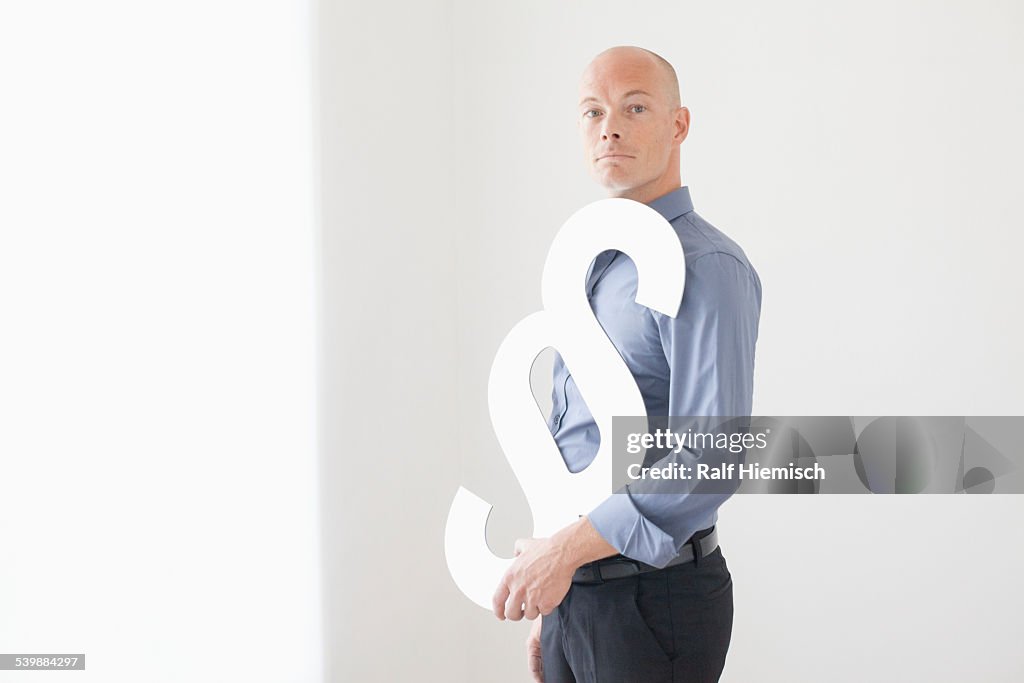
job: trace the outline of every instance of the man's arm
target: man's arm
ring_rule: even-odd
[[[675,319],[652,310],[670,372],[669,415],[706,418],[694,422],[694,428],[712,429],[717,425],[706,417],[749,416],[751,412],[755,345],[758,333],[761,298],[760,284],[754,272],[732,255],[716,251],[697,258],[688,270],[686,287],[679,315]],[[672,481],[645,479],[629,485],[600,504],[588,516],[595,531],[621,554],[657,567],[665,566],[695,532],[706,526],[731,492],[695,493],[691,490],[701,483],[696,480]],[[674,463],[692,465],[695,455],[685,450],[662,457],[654,466],[660,467]]]

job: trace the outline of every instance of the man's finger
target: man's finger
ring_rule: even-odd
[[[524,592],[522,589],[517,589],[511,593],[506,601],[504,613],[506,618],[513,621],[518,621],[522,619],[524,612],[523,608]]]
[[[542,633],[542,621],[538,619],[533,625],[526,643],[528,666],[528,670],[531,675],[531,680],[535,683],[544,683],[542,651],[541,637]]]
[[[506,616],[505,610],[506,602],[509,596],[509,589],[503,577],[503,579],[492,599],[492,609],[496,617],[500,620],[504,620]]]
[[[538,607],[528,601],[526,605],[526,609],[524,611],[524,618],[531,621],[537,618],[540,614]]]
[[[523,551],[524,553],[531,539],[516,539],[514,547],[514,552],[515,556],[519,556]]]
[[[543,661],[539,652],[535,653],[530,653],[528,656],[528,665],[532,680],[536,683],[544,683],[543,666]]]

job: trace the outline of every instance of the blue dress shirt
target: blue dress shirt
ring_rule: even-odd
[[[685,251],[686,283],[679,313],[674,319],[636,303],[637,275],[633,262],[623,253],[612,249],[597,255],[587,279],[587,293],[595,316],[633,374],[642,395],[648,416],[747,416],[751,414],[755,349],[761,306],[761,280],[739,245],[694,212],[688,188],[684,186],[649,203],[674,227]],[[657,494],[657,480],[640,480],[613,494],[587,515],[597,532],[623,555],[660,568],[668,564],[694,533],[717,522],[717,510],[730,493]],[[595,457],[599,441],[598,429],[560,355],[556,354],[553,373],[552,410],[548,425],[570,472],[582,471]],[[694,454],[684,450],[657,461],[658,467],[675,461],[692,466]]]

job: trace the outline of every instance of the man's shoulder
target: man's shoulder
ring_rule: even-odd
[[[679,236],[686,256],[687,268],[692,267],[697,260],[712,254],[723,254],[734,258],[753,273],[754,269],[743,249],[734,240],[702,217],[695,211],[690,211],[670,221]]]

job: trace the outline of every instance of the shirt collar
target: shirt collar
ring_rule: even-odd
[[[668,221],[670,221],[694,210],[690,196],[688,186],[683,186],[658,198],[647,204],[654,209]]]

